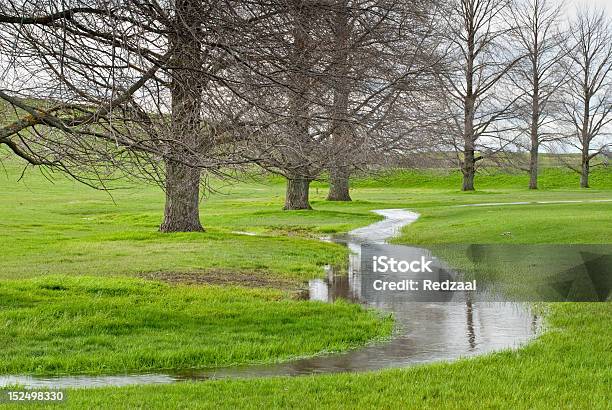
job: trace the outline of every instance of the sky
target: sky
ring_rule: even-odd
[[[575,13],[577,7],[590,7],[604,8],[609,16],[612,17],[612,0],[565,0],[567,9],[566,12],[568,17],[572,17]]]

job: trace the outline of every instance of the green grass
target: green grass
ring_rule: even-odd
[[[346,252],[341,246],[322,242],[308,237],[346,230],[376,221],[378,216],[364,212],[359,214],[340,212],[332,209],[315,212],[282,212],[282,187],[242,184],[224,189],[225,195],[219,195],[204,202],[201,218],[208,232],[187,234],[161,234],[156,231],[162,218],[163,193],[156,187],[146,185],[112,191],[113,197],[59,177],[52,184],[34,172],[18,183],[19,169],[14,163],[6,163],[7,175],[0,174],[0,204],[2,211],[0,222],[0,241],[3,251],[1,278],[21,278],[47,274],[83,274],[88,275],[137,274],[155,271],[182,271],[232,269],[292,278],[301,281],[322,275],[324,264],[331,263],[343,265]],[[263,236],[250,236],[235,234],[244,231],[257,233]]]
[[[578,243],[609,243],[612,230],[612,202],[600,203],[515,205],[498,207],[494,206],[473,208],[467,207],[442,207],[421,209],[421,218],[405,229],[395,242],[419,244],[462,243],[506,243],[510,244],[531,243],[565,244]],[[517,195],[519,201],[525,198]]]
[[[3,282],[0,291],[0,347],[0,374],[111,373],[224,366],[245,363],[277,361],[293,357],[349,349],[388,334],[392,321],[347,303],[325,304],[291,300],[284,292],[271,289],[251,289],[209,286],[171,286],[157,282],[120,278],[50,276],[27,280]]]
[[[392,321],[346,303],[328,305],[291,300],[294,290],[302,287],[306,279],[323,276],[326,263],[345,264],[346,248],[313,238],[326,233],[345,230],[377,220],[377,216],[364,211],[359,214],[334,210],[288,213],[282,211],[282,188],[253,184],[241,184],[225,188],[225,194],[204,202],[202,213],[207,233],[163,234],[156,232],[163,207],[163,193],[155,187],[145,185],[112,191],[113,198],[58,176],[51,183],[35,172],[30,172],[19,182],[20,168],[13,162],[5,162],[5,175],[0,175],[0,246],[2,253],[0,264],[0,339],[0,373],[104,373],[199,367],[285,360],[294,357],[348,349],[389,334]],[[145,282],[134,277],[150,274],[187,272],[196,276],[209,272],[231,279],[238,273],[252,279],[256,286],[276,286],[280,278],[286,291],[202,286],[165,285],[158,282]],[[67,283],[67,289],[55,289],[46,282]],[[257,232],[259,236],[240,235],[234,231]],[[236,284],[253,285],[248,281],[238,280]]]
[[[205,201],[201,209],[207,233],[166,235],[155,232],[163,207],[163,196],[155,187],[141,186],[114,192],[115,204],[105,193],[93,191],[60,178],[52,185],[33,173],[17,184],[18,167],[6,162],[7,176],[0,175],[0,248],[0,324],[5,332],[0,355],[5,371],[19,369],[40,373],[54,370],[104,372],[120,368],[142,370],[166,367],[276,360],[359,345],[388,332],[389,322],[347,304],[321,305],[290,300],[287,293],[278,290],[201,287],[144,282],[132,277],[149,272],[203,272],[211,270],[254,272],[264,277],[281,278],[295,282],[322,275],[324,263],[344,263],[347,251],[338,245],[320,243],[315,237],[326,233],[344,231],[378,220],[369,210],[384,208],[407,208],[421,213],[421,220],[405,228],[397,242],[425,245],[451,243],[609,243],[612,203],[558,204],[469,208],[455,205],[488,202],[592,200],[612,199],[611,170],[598,169],[591,190],[578,190],[576,175],[562,170],[544,171],[541,191],[527,191],[525,175],[479,175],[476,193],[459,193],[455,173],[448,176],[432,171],[392,173],[383,177],[361,177],[354,182],[353,203],[325,203],[326,185],[317,182],[312,189],[314,212],[281,212],[284,188],[277,178],[235,184]],[[610,401],[612,312],[610,303],[594,304],[548,304],[547,333],[525,348],[457,362],[366,374],[189,383],[173,385],[69,391],[66,406],[75,408],[116,407],[146,408],[275,407],[365,407],[605,408]],[[129,292],[94,293],[88,288],[130,288]],[[40,287],[58,281],[69,284],[66,290]],[[58,328],[40,321],[49,315],[63,325]],[[205,335],[200,332],[202,317],[211,328]],[[259,236],[236,235],[235,231],[257,232]],[[291,342],[295,338],[306,327],[302,342]],[[186,339],[186,349],[171,344]],[[84,345],[93,350],[90,358],[85,354]],[[155,324],[169,333],[159,332],[149,324]],[[314,324],[301,320],[315,316]]]
[[[378,187],[444,189],[458,189],[462,182],[462,174],[456,170],[431,169],[423,170],[403,170],[381,171],[376,174],[358,177],[354,180],[352,185],[357,188]],[[476,189],[525,189],[529,183],[529,175],[524,172],[503,170],[498,168],[485,168],[478,173],[475,180]],[[559,168],[549,167],[541,169],[538,179],[539,188],[544,190],[559,189],[574,189],[578,187],[579,181],[579,174],[567,168]],[[590,183],[593,189],[612,189],[612,171],[608,168],[593,168],[590,178]]]
[[[288,277],[298,281],[320,276],[325,263],[345,264],[346,250],[337,245],[319,242],[314,237],[330,233],[341,232],[376,221],[380,218],[368,211],[375,208],[407,207],[423,213],[423,220],[418,222],[413,232],[430,217],[448,228],[441,236],[438,230],[429,230],[428,238],[419,227],[420,241],[434,242],[457,230],[451,225],[464,223],[455,219],[470,210],[448,209],[449,204],[527,200],[599,199],[612,197],[609,190],[546,190],[535,192],[515,189],[512,184],[495,189],[466,193],[440,187],[445,183],[432,183],[427,172],[422,173],[423,183],[404,178],[407,173],[401,172],[389,176],[391,188],[403,183],[402,188],[389,189],[378,184],[378,177],[357,180],[356,185],[364,185],[353,193],[355,202],[348,204],[324,202],[325,186],[315,186],[312,191],[314,211],[282,212],[284,188],[281,184],[239,183],[222,189],[223,193],[205,200],[202,209],[202,220],[208,232],[172,235],[157,233],[157,227],[162,218],[163,196],[157,187],[144,185],[112,191],[113,197],[59,177],[52,184],[33,171],[27,174],[25,179],[17,183],[20,170],[15,163],[6,163],[7,175],[0,174],[0,202],[4,214],[0,222],[0,239],[4,252],[0,277],[9,278],[33,277],[42,274],[77,274],[92,275],[123,274],[135,275],[157,271],[185,272],[223,269],[259,272],[266,275]],[[606,231],[592,228],[610,207],[599,204],[591,206],[595,214],[577,212],[584,224],[574,224],[578,241],[601,240]],[[539,235],[539,241],[560,241],[564,233],[556,228],[557,215],[547,213],[550,207],[542,207],[542,214],[536,218],[540,225],[537,231],[517,218],[514,240],[524,231],[538,232],[549,229],[551,236]],[[481,240],[494,238],[500,233],[493,223],[500,210],[482,210],[482,221],[472,221],[472,228]],[[584,209],[585,205],[554,207],[562,218]],[[234,232],[253,232],[260,236],[239,235]],[[431,183],[437,188],[412,188]],[[419,242],[416,235],[405,238]],[[484,220],[489,211],[492,220]],[[414,180],[418,174],[408,172]]]
[[[547,333],[518,351],[506,351],[478,358],[462,360],[451,364],[446,363],[370,373],[283,378],[184,383],[172,385],[96,389],[92,390],[69,390],[64,407],[73,408],[270,408],[401,408],[462,409],[466,408],[517,409],[547,409],[551,408],[608,409],[612,398],[612,340],[609,335],[612,322],[612,304],[555,304],[550,306]]]

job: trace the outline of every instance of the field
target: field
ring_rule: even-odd
[[[157,187],[144,185],[118,188],[111,193],[97,192],[58,176],[52,183],[30,170],[19,183],[20,167],[8,160],[0,177],[0,247],[0,325],[5,329],[0,336],[0,374],[110,374],[275,361],[353,348],[390,335],[392,319],[347,303],[324,304],[301,301],[295,298],[307,279],[322,276],[325,263],[344,265],[347,251],[339,245],[320,242],[318,236],[345,231],[379,220],[370,210],[401,207],[421,213],[419,221],[405,228],[395,242],[428,245],[451,243],[566,243],[607,244],[612,230],[612,202],[600,202],[612,198],[612,171],[603,167],[594,172],[591,190],[578,190],[577,175],[560,167],[544,169],[539,192],[526,190],[527,175],[491,171],[478,177],[476,193],[458,192],[458,173],[432,170],[387,172],[355,180],[352,203],[325,202],[326,185],[322,182],[312,185],[313,211],[282,212],[284,187],[278,178],[255,178],[220,187],[202,206],[202,220],[207,232],[190,234],[161,234],[156,231],[163,211],[163,195]],[[69,391],[65,406],[77,408],[114,407],[150,408],[155,407],[350,407],[372,405],[380,407],[605,408],[612,398],[609,387],[612,380],[612,308],[609,303],[546,304],[547,332],[523,349],[466,360],[377,373],[188,383],[170,385]],[[458,205],[507,202],[551,202],[543,204],[467,207]]]

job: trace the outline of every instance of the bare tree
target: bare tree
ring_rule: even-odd
[[[512,81],[520,92],[521,98],[516,102],[520,107],[519,119],[522,123],[521,131],[529,137],[529,189],[538,189],[538,166],[539,152],[541,144],[558,140],[560,136],[557,125],[557,115],[559,110],[560,88],[564,83],[568,74],[562,62],[566,54],[562,46],[566,35],[560,27],[563,4],[545,0],[524,0],[513,3],[509,15],[517,29],[513,31],[513,37],[521,54],[527,57],[519,62],[511,74]]]
[[[589,175],[592,167],[591,160],[610,146],[609,138],[610,134],[610,123],[612,119],[612,26],[609,20],[602,11],[588,9],[579,12],[575,21],[571,24],[568,48],[569,64],[571,65],[569,79],[565,92],[563,102],[564,120],[571,130],[570,136],[575,143],[571,144],[581,151],[581,164],[580,169],[576,169],[580,174],[580,187],[589,188]],[[597,138],[603,138],[602,144],[597,144]]]
[[[195,0],[175,0],[175,11],[172,23],[176,28],[170,31],[168,41],[169,49],[173,50],[170,62],[172,76],[170,88],[172,101],[171,108],[174,135],[181,139],[182,145],[171,145],[170,150],[183,149],[183,143],[190,151],[199,152],[206,144],[203,137],[207,134],[201,132],[202,114],[202,88],[204,84],[201,73],[205,57],[203,52],[204,26],[202,3]],[[166,232],[185,231],[199,231],[203,230],[199,217],[200,176],[201,170],[169,159],[166,163],[166,173],[165,188],[166,198],[164,218],[159,230]]]
[[[264,130],[257,133],[254,144],[248,146],[261,160],[260,164],[267,170],[284,176],[287,180],[287,186],[284,210],[311,209],[309,198],[309,185],[337,158],[330,148],[331,135],[347,129],[346,113],[338,115],[339,99],[338,86],[330,86],[329,76],[342,83],[347,81],[349,77],[336,73],[339,63],[330,52],[335,46],[330,39],[332,35],[326,20],[335,10],[333,2],[306,2],[295,0],[280,1],[275,6],[274,18],[267,21],[260,31],[268,33],[266,41],[259,45],[267,54],[265,58],[257,61],[261,81],[267,86],[255,88],[254,105],[249,114],[253,123],[267,124]],[[337,115],[333,115],[335,105]]]
[[[330,171],[331,186],[329,200],[349,200],[349,176],[355,169],[364,168],[374,153],[400,151],[408,133],[403,125],[414,118],[409,109],[416,99],[412,98],[425,80],[420,80],[421,74],[436,64],[426,55],[433,47],[425,40],[432,34],[426,17],[419,16],[425,8],[425,2],[338,0],[330,2],[279,2],[279,10],[274,19],[266,20],[269,44],[260,45],[269,50],[267,59],[256,63],[266,75],[261,78],[269,86],[256,88],[260,94],[250,100],[257,101],[250,113],[252,122],[268,124],[249,148],[255,151],[264,168],[287,177],[286,209],[309,209],[308,185],[326,170]]]
[[[291,23],[292,44],[289,48],[287,74],[288,123],[287,131],[295,145],[291,149],[291,153],[287,152],[289,161],[286,168],[287,174],[287,186],[284,210],[310,209],[309,196],[309,189],[311,181],[320,173],[322,166],[316,161],[321,159],[322,153],[318,148],[318,141],[323,137],[312,118],[316,109],[315,102],[317,98],[314,74],[318,57],[317,52],[317,40],[313,37],[315,28],[320,17],[320,11],[316,4],[308,4],[297,0],[289,2],[289,15]]]
[[[510,4],[510,0],[451,0],[443,17],[447,25],[446,39],[449,48],[448,71],[440,76],[440,83],[446,93],[446,106],[449,114],[450,142],[458,154],[457,159],[463,174],[462,190],[469,191],[474,190],[474,179],[478,162],[495,149],[489,145],[491,140],[499,138],[506,132],[507,121],[513,114],[510,110],[518,96],[509,89],[500,90],[503,80],[507,78],[508,72],[520,61],[520,57],[511,55],[504,43],[511,29],[503,17]],[[505,144],[501,141],[496,148],[500,150],[505,149]],[[509,102],[502,98],[502,94],[510,97]]]
[[[334,48],[330,50],[332,61],[329,71],[333,93],[331,129],[331,148],[334,159],[330,169],[330,186],[328,200],[349,201],[349,176],[355,170],[361,168],[374,158],[378,160],[383,156],[392,156],[395,150],[398,154],[414,146],[414,139],[408,131],[417,123],[411,124],[423,103],[423,97],[431,87],[432,71],[438,69],[442,60],[437,53],[438,39],[435,24],[440,1],[358,1],[340,0],[335,3],[330,22]],[[421,138],[424,134],[425,121],[420,118],[419,125]]]
[[[93,172],[95,178],[103,179],[100,170],[114,176],[121,167],[129,168],[128,172],[164,183],[166,195],[164,221],[159,229],[165,232],[203,230],[199,220],[200,171],[221,175],[229,167],[249,161],[232,149],[234,137],[245,138],[245,129],[235,121],[242,100],[240,94],[245,85],[235,81],[249,76],[236,74],[250,69],[243,57],[250,50],[254,34],[248,30],[253,21],[266,17],[252,14],[265,11],[239,2],[178,0],[164,4],[153,1],[91,1],[0,0],[1,44],[5,74],[0,97],[13,107],[14,123],[3,129],[1,142],[33,164],[58,167],[83,181],[85,172]]]

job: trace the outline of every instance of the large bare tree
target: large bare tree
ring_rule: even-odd
[[[432,71],[438,69],[441,62],[437,48],[439,39],[436,24],[440,1],[385,1],[337,0],[334,5],[329,21],[332,40],[330,75],[332,92],[331,148],[334,160],[329,169],[330,185],[328,200],[339,201],[350,201],[349,178],[353,171],[362,168],[375,158],[379,160],[382,155],[403,151],[414,143],[408,130],[416,124],[411,124],[423,103],[423,97],[431,87]],[[424,129],[426,121],[419,121],[421,137],[425,135]]]
[[[612,121],[612,25],[604,12],[593,9],[578,11],[578,15],[571,25],[568,49],[569,78],[563,100],[563,106],[565,122],[571,130],[569,135],[575,148],[579,149],[581,154],[581,166],[577,170],[580,174],[580,187],[589,188],[589,178],[593,158],[610,147],[610,125]]]
[[[338,0],[332,11],[333,15],[331,31],[333,35],[333,59],[330,72],[334,78],[333,87],[333,102],[331,128],[331,136],[335,159],[329,168],[329,179],[330,187],[327,199],[331,201],[350,201],[349,180],[351,163],[345,148],[352,143],[351,138],[352,129],[349,118],[351,86],[351,39],[355,30],[355,18],[351,14],[351,3],[347,0]]]
[[[284,210],[310,209],[309,194],[309,184],[340,157],[331,144],[332,134],[336,141],[335,147],[344,150],[346,145],[338,144],[340,138],[346,142],[346,132],[349,126],[348,97],[344,84],[348,83],[347,62],[339,61],[337,44],[327,19],[331,17],[334,21],[342,13],[334,2],[326,2],[289,0],[277,2],[275,17],[267,21],[261,31],[268,32],[267,41],[259,45],[267,51],[266,59],[257,62],[262,74],[261,80],[268,85],[255,90],[258,96],[252,98],[256,114],[251,121],[269,124],[249,148],[262,158],[261,164],[266,170],[285,176],[287,183]],[[349,53],[345,48],[341,53]]]
[[[235,80],[249,78],[235,73],[249,69],[243,58],[253,43],[253,34],[248,30],[253,21],[266,17],[255,14],[263,11],[240,2],[180,0],[162,4],[155,1],[85,1],[1,0],[0,7],[4,75],[1,96],[12,107],[14,123],[4,128],[1,142],[33,164],[59,167],[82,180],[74,171],[95,164],[94,177],[101,179],[100,169],[105,169],[108,175],[116,175],[116,168],[128,164],[142,176],[163,181],[166,194],[164,220],[160,228],[163,232],[203,230],[199,220],[200,176],[202,170],[221,175],[228,166],[246,162],[244,156],[238,157],[231,143],[237,132],[235,127],[241,91],[245,86]]]

